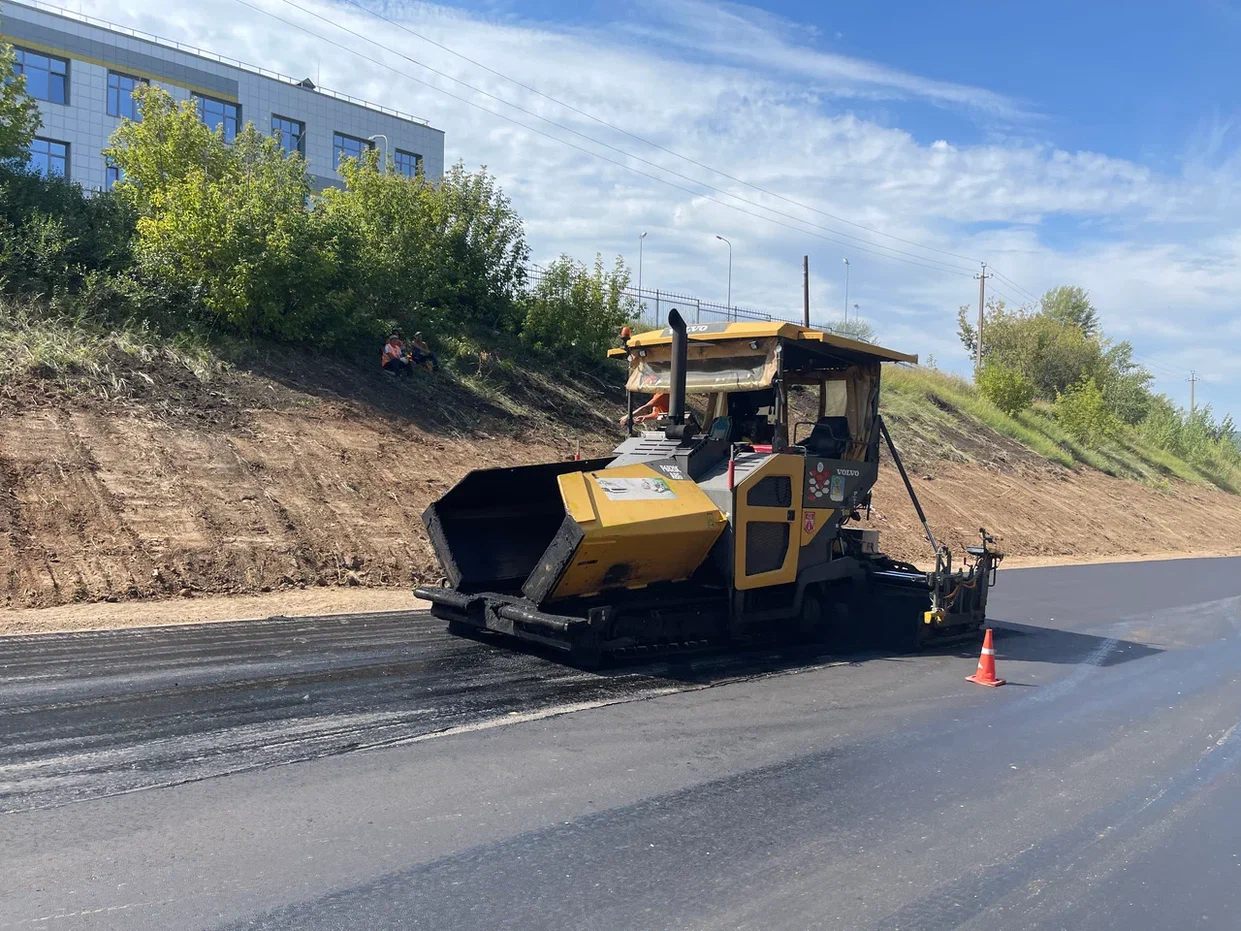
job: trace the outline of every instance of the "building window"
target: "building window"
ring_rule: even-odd
[[[225,141],[230,142],[234,140],[240,127],[240,108],[238,104],[213,98],[195,95],[199,117],[203,123],[213,130],[222,128]]]
[[[409,178],[413,178],[417,173],[422,161],[422,156],[417,154],[398,149],[396,149],[394,163],[397,172]]]
[[[287,154],[297,153],[305,156],[305,143],[304,138],[305,126],[302,122],[272,114],[271,131]]]
[[[25,90],[33,98],[61,104],[68,103],[68,60],[21,49],[15,49],[15,75],[25,75]]]
[[[361,159],[363,154],[374,146],[372,142],[340,133],[334,133],[334,152],[333,165],[335,169],[339,169],[341,160],[345,158]]]
[[[58,176],[68,178],[68,157],[69,147],[68,143],[36,137],[31,143],[29,153],[28,163],[31,168],[44,177]]]
[[[139,85],[149,83],[144,79],[109,71],[107,75],[107,112],[110,116],[127,118],[136,121],[141,119],[137,103],[133,96],[133,92]]]
[[[124,171],[114,164],[109,163],[105,163],[105,190],[111,191],[115,185],[124,179],[125,175]]]

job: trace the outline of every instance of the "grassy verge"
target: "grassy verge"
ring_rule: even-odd
[[[1090,446],[1075,439],[1058,424],[1047,405],[1042,403],[1010,417],[981,396],[971,383],[960,377],[932,369],[895,367],[885,373],[881,407],[886,414],[925,440],[934,439],[948,458],[971,458],[970,444],[947,442],[955,434],[969,436],[971,425],[980,425],[1011,439],[1049,461],[1068,467],[1086,466],[1114,476],[1137,479],[1157,488],[1166,487],[1170,478],[1201,484],[1212,484],[1231,492],[1239,490],[1233,464],[1208,458],[1201,462],[1189,462],[1148,442],[1138,431],[1127,428]]]

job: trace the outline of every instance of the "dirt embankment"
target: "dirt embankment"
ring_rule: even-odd
[[[289,591],[327,586],[405,588],[438,575],[419,517],[424,508],[470,469],[499,462],[526,463],[570,456],[579,443],[584,455],[603,454],[620,434],[613,425],[621,410],[618,391],[588,376],[575,380],[498,370],[465,383],[443,373],[406,386],[380,374],[302,359],[283,371],[229,372],[203,384],[187,374],[149,366],[118,395],[69,393],[36,381],[5,386],[0,402],[0,575],[3,606],[15,609],[106,601]],[[907,432],[912,479],[938,537],[956,548],[975,540],[979,525],[999,534],[1013,557],[1093,559],[1160,553],[1241,552],[1241,498],[1214,489],[1174,483],[1169,490],[1052,465],[1011,441],[964,425],[949,454]],[[924,561],[929,549],[894,469],[885,463],[875,497],[874,525],[881,529],[883,549],[901,558]]]

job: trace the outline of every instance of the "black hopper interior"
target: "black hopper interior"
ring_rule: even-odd
[[[425,511],[423,517],[434,548],[453,588],[464,593],[486,591],[516,595],[566,518],[556,478],[563,473],[603,469],[612,459],[597,459],[474,471]]]

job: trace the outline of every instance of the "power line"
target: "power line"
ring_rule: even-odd
[[[878,251],[799,228],[766,215],[753,212],[702,193],[685,187],[665,178],[650,174],[634,167],[583,147],[481,105],[476,102],[455,94],[392,66],[360,51],[348,47],[306,27],[292,22],[276,14],[252,4],[246,0],[237,0],[241,5],[274,19],[292,28],[298,29],[328,44],[357,56],[453,99],[511,123],[536,134],[649,179],[659,182],[694,196],[758,219],[786,228],[802,235],[806,235],[881,257],[943,273],[969,277],[969,273],[957,267],[921,256],[916,257],[925,261],[915,261],[885,252]],[[740,197],[713,187],[695,179],[686,177],[657,165],[652,165],[658,169],[683,178],[693,183],[732,197],[762,209],[787,217],[795,222],[817,227],[818,225],[751,202]],[[387,51],[409,60],[415,64],[419,63],[360,34],[339,25],[331,23],[346,32]],[[288,0],[282,0],[303,12],[330,23],[326,18],[298,6]],[[620,152],[639,161],[645,161],[605,143],[599,143]],[[478,92],[507,104],[507,102],[483,91]],[[583,135],[573,130],[568,130],[578,135]],[[531,114],[541,119],[546,119],[535,114]],[[451,80],[457,80],[445,75]],[[890,250],[896,253],[900,250]],[[554,121],[547,120],[555,125]],[[935,265],[926,263],[935,262]]]
[[[1038,303],[1041,299],[1037,297],[1010,278],[1000,273],[992,267],[992,273],[998,278],[1011,286],[1026,297]]]
[[[353,36],[400,57],[419,67],[526,115],[542,121],[561,130],[692,184],[696,184],[723,196],[732,198],[757,209],[764,210],[792,221],[917,260],[943,266],[962,273],[968,270],[933,258],[906,252],[812,222],[751,200],[693,177],[684,174],[632,153],[521,106],[432,67],[298,4],[290,0],[281,0],[287,5],[337,28]],[[861,247],[839,240],[828,240],[854,248]]]
[[[1141,354],[1133,353],[1133,358],[1140,361],[1147,368],[1154,368],[1160,370],[1168,377],[1175,377],[1180,378],[1183,374],[1183,370]]]
[[[356,0],[343,1],[376,18],[510,83],[609,129],[724,178],[795,206],[886,238],[929,251],[971,262],[978,262],[976,258],[959,254],[885,232],[814,207],[734,176],[627,130],[591,113],[543,92],[463,54],[376,11],[365,6]]]
[[[1023,302],[1016,300],[993,283],[991,286],[991,290],[1001,296],[1010,306],[1020,306]],[[988,278],[993,277],[989,273]]]

